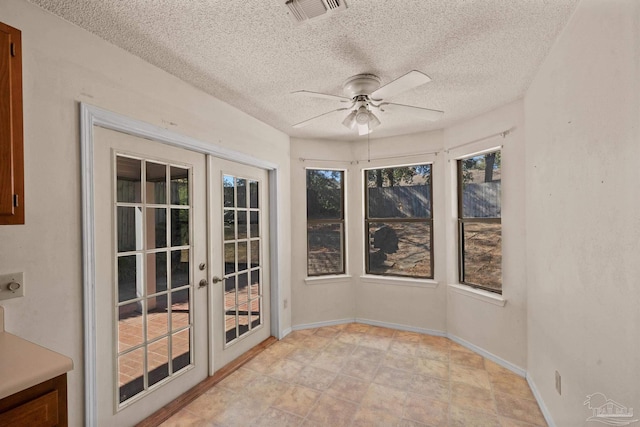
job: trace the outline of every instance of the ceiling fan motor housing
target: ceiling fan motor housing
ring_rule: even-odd
[[[361,95],[369,95],[380,87],[380,79],[376,75],[370,74],[360,74],[349,78],[343,83],[343,91],[346,96],[352,99]]]

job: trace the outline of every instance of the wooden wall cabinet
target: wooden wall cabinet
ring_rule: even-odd
[[[24,169],[22,87],[22,56],[21,31],[0,22],[0,225],[13,224],[24,224],[25,220],[24,199]]]

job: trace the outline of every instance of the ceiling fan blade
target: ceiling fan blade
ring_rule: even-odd
[[[351,99],[341,96],[329,94],[315,92],[303,90],[291,92],[292,95],[298,95],[310,97],[318,98],[322,99],[337,100],[341,102],[351,102]]]
[[[421,71],[413,70],[395,80],[394,80],[371,93],[370,98],[376,100],[387,99],[406,91],[417,87],[430,81],[432,79]]]
[[[413,115],[429,121],[434,121],[440,119],[444,113],[443,111],[424,108],[420,107],[401,104],[393,103],[388,103],[386,102],[379,105],[382,107],[382,112],[387,110],[392,112],[405,113]]]
[[[311,118],[298,123],[297,123],[291,126],[294,128],[301,128],[306,126],[310,124],[317,119],[328,115],[336,112],[348,110],[348,108],[338,108],[340,109],[332,110],[330,111]]]

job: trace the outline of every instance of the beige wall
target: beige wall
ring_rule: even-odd
[[[292,323],[295,327],[347,319],[351,319],[437,334],[449,334],[501,359],[523,373],[526,368],[527,342],[526,319],[524,176],[524,125],[522,101],[518,101],[441,131],[372,140],[368,148],[366,140],[335,142],[292,139],[292,204],[299,214],[294,214],[292,228],[301,231],[292,234]],[[384,278],[364,278],[364,244],[362,180],[363,168],[413,164],[433,161],[434,215],[434,280],[427,284],[414,281],[395,281]],[[451,291],[448,285],[458,283],[455,161],[458,157],[496,146],[503,146],[503,277],[505,306],[497,306],[472,296]],[[348,240],[349,278],[317,281],[312,284],[306,281],[305,190],[304,167],[347,168]],[[511,129],[505,138],[494,135]]]
[[[447,297],[447,325],[449,334],[466,341],[522,369],[526,369],[526,347],[527,343],[526,316],[525,238],[524,179],[524,137],[525,133],[522,102],[518,101],[449,128],[445,130],[445,146],[447,150],[447,201],[446,221],[447,239],[447,284],[458,284],[457,248],[457,212],[455,159],[494,147],[502,147],[502,275],[504,306],[492,304],[479,298],[474,294],[462,294],[450,288]],[[499,134],[509,131],[504,137]]]
[[[640,155],[640,4],[637,0],[583,0],[538,73],[525,98],[525,114],[527,122],[526,174],[528,318],[528,371],[557,426],[583,426],[591,412],[583,404],[588,395],[599,392],[619,403],[638,411],[640,404],[640,188],[638,182],[638,161]],[[562,377],[562,396],[554,390],[554,373],[557,369]]]
[[[360,276],[364,274],[363,175],[363,168],[413,164],[424,162],[434,162],[434,179],[441,180],[443,173],[442,156],[438,157],[434,153],[442,148],[442,131],[387,139],[372,140],[370,144],[371,162],[368,162],[368,149],[365,141],[344,142],[292,139],[292,185],[291,202],[295,212],[292,219],[292,229],[301,231],[292,234],[292,324],[299,327],[310,324],[355,319],[372,322],[381,322],[407,328],[440,332],[445,331],[444,287],[426,287],[416,283],[394,284],[387,280],[379,279],[363,283]],[[306,210],[305,167],[341,168],[347,171],[346,203],[347,213],[347,278],[329,278],[306,282]],[[442,190],[436,186],[434,190],[434,217],[442,221],[444,209]],[[444,277],[444,257],[435,257],[436,281]],[[444,234],[436,227],[434,246],[444,246]]]
[[[70,425],[83,426],[83,363],[81,195],[80,188],[79,102],[85,102],[207,142],[236,150],[278,164],[280,172],[278,205],[281,213],[279,243],[281,247],[281,298],[289,298],[289,234],[289,140],[288,136],[209,96],[143,61],[52,15],[23,0],[0,1],[0,21],[22,30],[23,44],[26,222],[25,226],[0,226],[0,272],[24,271],[26,283],[26,297],[0,302],[5,309],[6,330],[71,357],[76,365],[69,377],[69,397]],[[290,327],[290,314],[287,308],[281,318],[283,328]]]
[[[354,208],[354,220],[357,224],[356,239],[353,243],[351,256],[358,261],[355,272],[356,308],[355,316],[363,321],[376,322],[432,333],[445,333],[446,329],[445,295],[446,291],[444,270],[445,260],[443,256],[444,240],[443,225],[445,200],[443,188],[445,163],[442,153],[443,141],[443,131],[424,133],[372,140],[369,149],[365,140],[352,143],[356,165],[356,187],[358,203]],[[413,283],[409,280],[396,282],[381,277],[364,279],[364,269],[365,233],[363,224],[364,206],[362,193],[364,186],[362,169],[412,164],[432,163],[434,238],[434,280],[425,284],[419,282]]]
[[[291,204],[292,208],[291,225],[292,230],[291,239],[292,256],[291,261],[291,304],[292,326],[298,326],[333,321],[352,321],[354,317],[354,289],[350,279],[324,279],[313,284],[304,283],[307,276],[306,219],[306,168],[329,168],[346,170],[345,178],[348,188],[346,188],[347,206],[347,244],[351,245],[356,227],[350,216],[353,203],[352,184],[354,173],[350,160],[352,156],[349,144],[324,140],[304,140],[291,138]],[[354,267],[354,259],[348,258],[347,269],[350,273]]]

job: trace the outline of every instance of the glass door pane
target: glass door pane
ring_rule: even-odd
[[[259,205],[261,185],[258,181],[226,174],[222,178],[223,206],[223,213],[224,287],[223,307],[225,315],[225,344],[230,344],[263,324],[263,317],[261,311],[263,295],[261,281],[262,262],[260,249],[262,244],[259,229],[262,214]]]
[[[115,360],[118,371],[117,393],[120,405],[150,389],[193,363],[192,354],[191,278],[192,272],[190,236],[192,232],[192,218],[190,194],[191,169],[166,163],[116,154],[116,193],[115,214],[117,219],[115,229],[117,269],[116,298],[116,330],[118,342]]]

